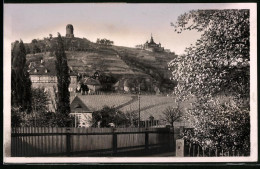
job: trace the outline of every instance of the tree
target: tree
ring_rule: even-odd
[[[126,118],[128,123],[126,123],[127,126],[132,127],[137,127],[138,125],[138,113],[135,111],[127,111],[125,114]]]
[[[12,55],[11,62],[11,106],[18,110],[18,108],[20,112],[25,111],[30,114],[31,108],[31,81],[29,77],[29,73],[27,72],[26,59],[26,54],[25,47],[23,43],[23,41],[18,42],[17,40],[14,44],[13,49],[11,55]]]
[[[242,97],[248,97],[249,93],[249,32],[249,10],[199,10],[197,11],[192,11],[180,16],[177,22],[174,26],[178,32],[194,29],[199,31],[203,31],[201,38],[196,42],[195,46],[187,47],[185,56],[184,54],[172,60],[169,64],[173,71],[173,79],[178,80],[179,84],[176,89],[176,94],[187,96],[191,93],[198,96],[214,95],[221,92],[226,93],[234,93]]]
[[[32,91],[32,108],[33,112],[32,114],[31,125],[29,126],[42,126],[40,127],[50,126],[49,123],[49,118],[51,118],[47,116],[49,116],[48,106],[49,102],[49,95],[45,92],[43,88],[33,88]]]
[[[114,44],[114,42],[110,40],[103,38],[105,39],[101,39],[97,38],[96,43],[99,44],[103,45],[110,46]]]
[[[170,106],[166,108],[163,112],[163,115],[162,120],[168,123],[171,123],[169,124],[173,127],[174,126],[173,123],[181,117],[182,117],[182,113],[180,109],[179,105],[176,107],[170,107]]]
[[[179,16],[177,23],[172,25],[179,34],[184,30],[196,30],[202,32],[201,38],[197,42],[186,49],[185,54],[176,58],[169,63],[169,67],[171,67],[173,78],[179,82],[175,89],[175,93],[180,100],[188,99],[192,97],[197,99],[192,107],[188,112],[187,117],[194,127],[194,132],[184,135],[185,139],[201,145],[202,147],[221,148],[227,151],[231,148],[241,149],[243,147],[244,153],[248,155],[250,146],[249,99],[249,81],[250,77],[249,72],[249,34],[249,10],[194,10]]]
[[[30,48],[28,44],[25,44],[26,54],[30,54],[31,52]]]
[[[104,106],[101,110],[100,110],[93,113],[92,122],[93,126],[96,127],[100,124],[100,127],[110,127],[111,122],[112,123],[117,127],[125,126],[128,122],[128,121],[124,113],[118,110],[113,107]]]
[[[57,90],[58,88],[57,95],[57,113],[60,117],[60,120],[57,122],[58,126],[68,126],[70,125],[70,121],[68,121],[69,117],[70,109],[70,94],[68,89],[70,84],[70,80],[69,69],[67,62],[67,58],[65,52],[63,42],[60,34],[58,32],[57,44],[55,48],[55,54],[56,58],[55,65],[56,63],[57,81]]]
[[[249,155],[250,151],[250,122],[249,107],[241,107],[242,103],[234,102],[232,98],[230,101],[223,101],[222,98],[216,98],[216,97],[201,103],[202,102],[195,103],[195,104],[192,110],[189,110],[189,123],[193,124],[194,130],[192,134],[188,133],[184,133],[184,137],[188,143],[194,143],[198,144],[205,149],[207,148],[214,149],[221,149],[225,152],[229,152],[237,150],[241,153],[245,155]]]
[[[33,54],[41,52],[40,48],[39,47],[38,41],[35,39],[34,38],[31,42],[31,48],[33,49],[30,50]]]

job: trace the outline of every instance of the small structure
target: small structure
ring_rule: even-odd
[[[184,140],[182,139],[177,139],[176,142],[176,157],[184,157]]]
[[[101,84],[99,80],[88,77],[83,80],[83,84],[87,85],[87,86],[89,90],[89,92],[95,92],[101,89],[102,85],[101,87]]]
[[[92,111],[82,102],[80,98],[76,96],[72,101],[70,105],[71,111],[70,116],[73,116],[75,120],[74,124],[75,126],[76,127],[91,127],[92,123],[92,115],[93,111]]]
[[[74,36],[73,31],[74,33],[74,30],[73,25],[69,24],[66,26],[66,37],[69,38],[73,38]]]

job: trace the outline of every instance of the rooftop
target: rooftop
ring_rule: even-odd
[[[48,60],[43,60],[35,62],[30,62],[29,69],[29,71],[28,69],[30,75],[41,75],[56,76],[56,70],[55,61],[54,59],[50,59]],[[74,72],[70,70],[70,76],[75,76],[78,75]]]
[[[71,111],[73,113],[77,113],[75,112],[79,113],[83,113],[92,112],[82,101],[79,97],[76,96],[72,101],[70,105]]]

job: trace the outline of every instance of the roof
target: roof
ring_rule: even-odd
[[[77,113],[75,112],[82,113],[92,112],[82,101],[79,97],[76,96],[73,100],[70,105],[71,111],[73,113]]]
[[[31,62],[29,68],[29,74],[32,75],[41,75],[56,76],[56,68],[55,61],[54,59],[50,60],[52,59],[48,60],[46,60],[39,62]],[[77,74],[70,69],[70,76],[77,76]]]
[[[84,79],[83,83],[87,85],[101,85],[100,81],[96,79],[91,78],[88,78]]]

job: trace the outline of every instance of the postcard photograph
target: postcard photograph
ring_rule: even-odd
[[[153,4],[129,3],[113,3],[15,4],[5,3],[4,8],[4,86],[3,145],[4,163],[133,163],[226,162],[256,162],[258,157],[257,116],[257,16],[256,3],[160,3]]]

